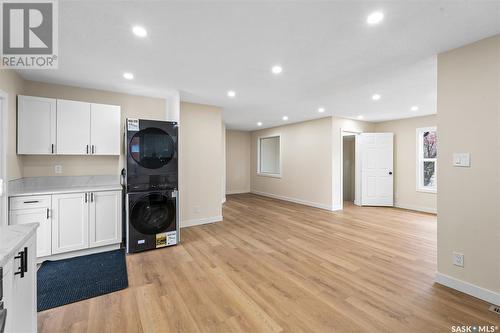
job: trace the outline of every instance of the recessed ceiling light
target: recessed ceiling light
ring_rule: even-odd
[[[232,98],[235,97],[236,93],[234,92],[236,91],[230,90],[227,92],[227,96]]]
[[[279,65],[274,65],[271,70],[273,74],[280,74],[282,71],[283,70],[281,66]]]
[[[144,27],[140,26],[134,26],[132,29],[133,32],[136,36],[141,37],[146,37],[147,35],[147,31]]]
[[[325,108],[323,107],[319,107],[318,110],[319,113],[321,113],[325,112]]]
[[[372,100],[380,100],[381,96],[382,95],[377,94],[373,94],[372,96]]]
[[[411,109],[411,111],[417,111],[419,109],[418,106],[412,106]]]
[[[288,119],[288,116],[284,116],[281,118],[285,121],[289,120]]]
[[[384,19],[384,15],[383,12],[379,11],[375,11],[369,15],[368,16],[366,20],[367,23],[371,25],[374,25],[379,23]]]
[[[356,117],[358,118],[356,119],[360,119],[360,120],[364,118],[362,115],[360,115]]]
[[[257,122],[257,126],[260,126],[258,127],[262,126],[262,122]]]
[[[124,74],[123,72],[123,77],[128,80],[130,80],[134,79],[134,74],[129,72],[125,72]]]

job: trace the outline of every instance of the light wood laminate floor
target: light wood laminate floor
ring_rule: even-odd
[[[433,283],[436,266],[436,216],[391,208],[361,208],[349,204],[343,212],[331,212],[249,194],[229,196],[224,208],[224,222],[181,229],[182,243],[177,246],[128,256],[129,289],[38,313],[39,332],[333,332],[450,332],[452,325],[500,325],[500,316],[488,311],[488,303]]]

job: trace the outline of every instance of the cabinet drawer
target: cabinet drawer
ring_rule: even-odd
[[[33,208],[51,208],[51,195],[44,195],[42,196],[36,196],[14,197],[10,198],[10,210],[28,209]]]

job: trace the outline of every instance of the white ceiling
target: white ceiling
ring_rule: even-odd
[[[181,2],[161,1],[64,1],[59,2],[59,70],[37,70],[20,72],[28,79],[152,96],[167,96],[172,88],[180,90],[182,100],[222,106],[227,128],[254,130],[259,120],[265,128],[281,124],[285,114],[293,122],[333,115],[354,118],[362,114],[367,121],[380,121],[436,113],[436,54],[492,35],[500,33],[500,1],[349,1],[321,2],[309,1],[293,2],[187,1]],[[372,26],[365,24],[367,15],[376,10],[384,11],[385,19],[380,25]],[[141,40],[130,32],[134,24],[144,25],[149,36]],[[283,65],[283,73],[278,76],[271,75],[270,68],[275,64]],[[126,71],[134,72],[135,80],[127,81],[121,75]],[[377,103],[371,100],[372,93],[379,93],[382,97]],[[229,89],[237,91],[233,100],[225,95]],[[327,109],[322,115],[316,111],[321,105]],[[412,105],[420,106],[418,112],[409,111]]]

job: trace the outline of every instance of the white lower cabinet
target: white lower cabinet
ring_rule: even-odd
[[[36,242],[35,237],[31,237],[26,243],[21,245],[15,252],[15,258],[10,259],[4,267],[3,278],[3,284],[5,308],[7,309],[7,319],[5,329],[5,333],[17,333],[19,332],[28,333],[37,331],[37,322],[36,311],[37,307],[36,300],[36,269],[35,252]],[[21,262],[21,256],[24,256],[23,262]],[[27,260],[25,264],[24,260]]]
[[[91,194],[90,213],[90,247],[95,247],[119,243],[121,242],[122,228],[121,214],[122,210],[122,199],[121,192],[117,191],[109,191],[105,192],[95,192]]]
[[[105,191],[57,194],[40,196],[14,197],[10,199],[10,219],[9,224],[20,224],[37,222],[40,226],[37,231],[37,247],[36,254],[38,258],[64,253],[120,243],[122,234],[122,191]]]
[[[52,223],[52,253],[55,254],[84,249],[89,248],[89,193],[71,193],[69,194],[62,194],[52,195],[52,208],[53,212]]]
[[[37,240],[36,257],[42,257],[52,255],[51,248],[52,247],[51,240],[52,226],[50,213],[51,211],[51,197],[49,194],[44,196],[13,198],[11,199],[10,222],[11,225],[34,223],[39,223],[39,226],[37,230]]]

